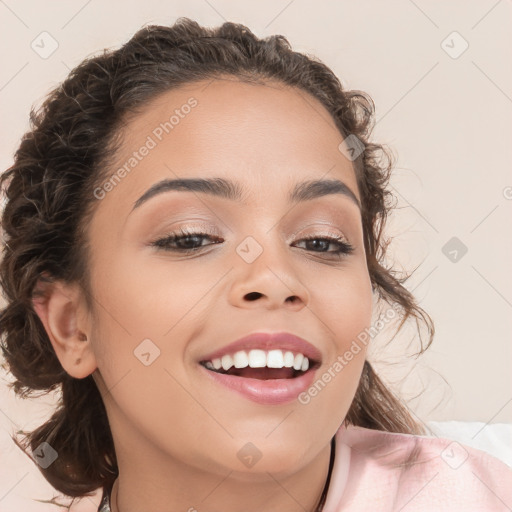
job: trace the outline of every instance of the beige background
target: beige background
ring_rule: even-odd
[[[400,391],[422,421],[454,419],[489,423],[512,422],[511,350],[512,314],[512,242],[512,177],[510,173],[512,132],[511,7],[510,1],[328,1],[318,2],[298,0],[243,2],[219,0],[170,1],[146,0],[140,2],[84,0],[40,2],[0,0],[0,32],[3,60],[0,82],[1,128],[0,169],[8,168],[21,135],[27,130],[29,107],[37,103],[85,56],[125,42],[143,23],[172,24],[178,16],[188,16],[205,25],[217,25],[226,20],[244,23],[260,37],[276,33],[286,35],[294,49],[316,55],[332,68],[347,88],[367,91],[376,103],[378,117],[373,139],[390,146],[399,159],[392,184],[399,205],[387,230],[395,239],[390,250],[399,267],[411,271],[418,268],[407,284],[436,322],[437,335],[433,346],[418,360],[404,357],[418,348],[415,342],[406,349],[414,331],[407,329],[387,348],[385,331],[376,338],[370,355],[386,381]],[[0,383],[0,425],[5,432],[15,425],[38,424],[46,406],[21,403]],[[454,263],[442,251],[453,236],[467,247],[467,253]],[[30,45],[42,46],[48,51],[58,42],[58,48],[44,59]],[[459,250],[450,245],[444,251]]]

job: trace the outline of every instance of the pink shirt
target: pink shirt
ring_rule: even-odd
[[[336,454],[329,487],[323,512],[349,512],[362,511],[381,512],[396,511],[405,512],[512,511],[512,469],[502,461],[484,452],[448,439],[441,438],[390,433],[352,426],[342,426],[336,434]]]

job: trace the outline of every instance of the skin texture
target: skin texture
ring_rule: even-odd
[[[296,183],[314,179],[340,179],[360,198],[353,166],[338,148],[343,139],[323,105],[305,92],[276,83],[248,84],[231,78],[191,84],[164,94],[145,105],[139,114],[128,120],[112,173],[126,162],[151,136],[159,143],[98,203],[88,234],[92,249],[90,261],[95,311],[87,311],[79,287],[59,282],[48,291],[49,300],[35,304],[63,368],[76,379],[92,374],[104,398],[121,472],[114,489],[113,511],[168,510],[241,510],[314,511],[327,478],[331,439],[343,421],[356,391],[366,352],[364,347],[309,404],[262,405],[251,401],[221,385],[211,383],[198,363],[201,357],[251,332],[287,331],[307,339],[322,352],[322,363],[315,378],[319,378],[371,322],[373,301],[365,254],[360,211],[355,203],[343,195],[328,195],[291,206],[286,197]],[[246,192],[243,204],[195,192],[171,191],[156,195],[131,213],[134,202],[152,185],[163,178],[218,177],[239,181]],[[202,249],[188,255],[150,246],[151,242],[180,228],[202,232],[208,227],[222,242],[201,238]],[[192,97],[199,103],[158,141],[152,132]],[[300,241],[309,236],[340,236],[356,248],[351,255],[334,256],[337,246]],[[235,250],[247,236],[252,236],[264,251],[249,265]],[[146,337],[160,349],[160,355],[147,367],[133,353]],[[261,452],[262,458],[249,469],[236,455],[249,441]]]

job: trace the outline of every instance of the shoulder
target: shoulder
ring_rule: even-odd
[[[430,510],[454,512],[460,510],[503,511],[512,509],[512,469],[503,462],[480,450],[444,438],[399,434],[349,426],[340,428],[336,435],[336,458],[329,492],[334,498],[326,502],[325,512],[368,510],[389,511],[393,510],[414,511]]]

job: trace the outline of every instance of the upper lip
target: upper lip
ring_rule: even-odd
[[[305,356],[312,362],[320,363],[321,359],[321,354],[319,350],[309,342],[302,338],[287,332],[275,332],[271,333],[260,332],[256,332],[241,338],[203,357],[200,361],[212,361],[213,359],[220,358],[227,354],[232,354],[243,350],[247,351],[255,349],[265,350],[266,351],[276,349],[287,350],[296,353],[301,353]]]

